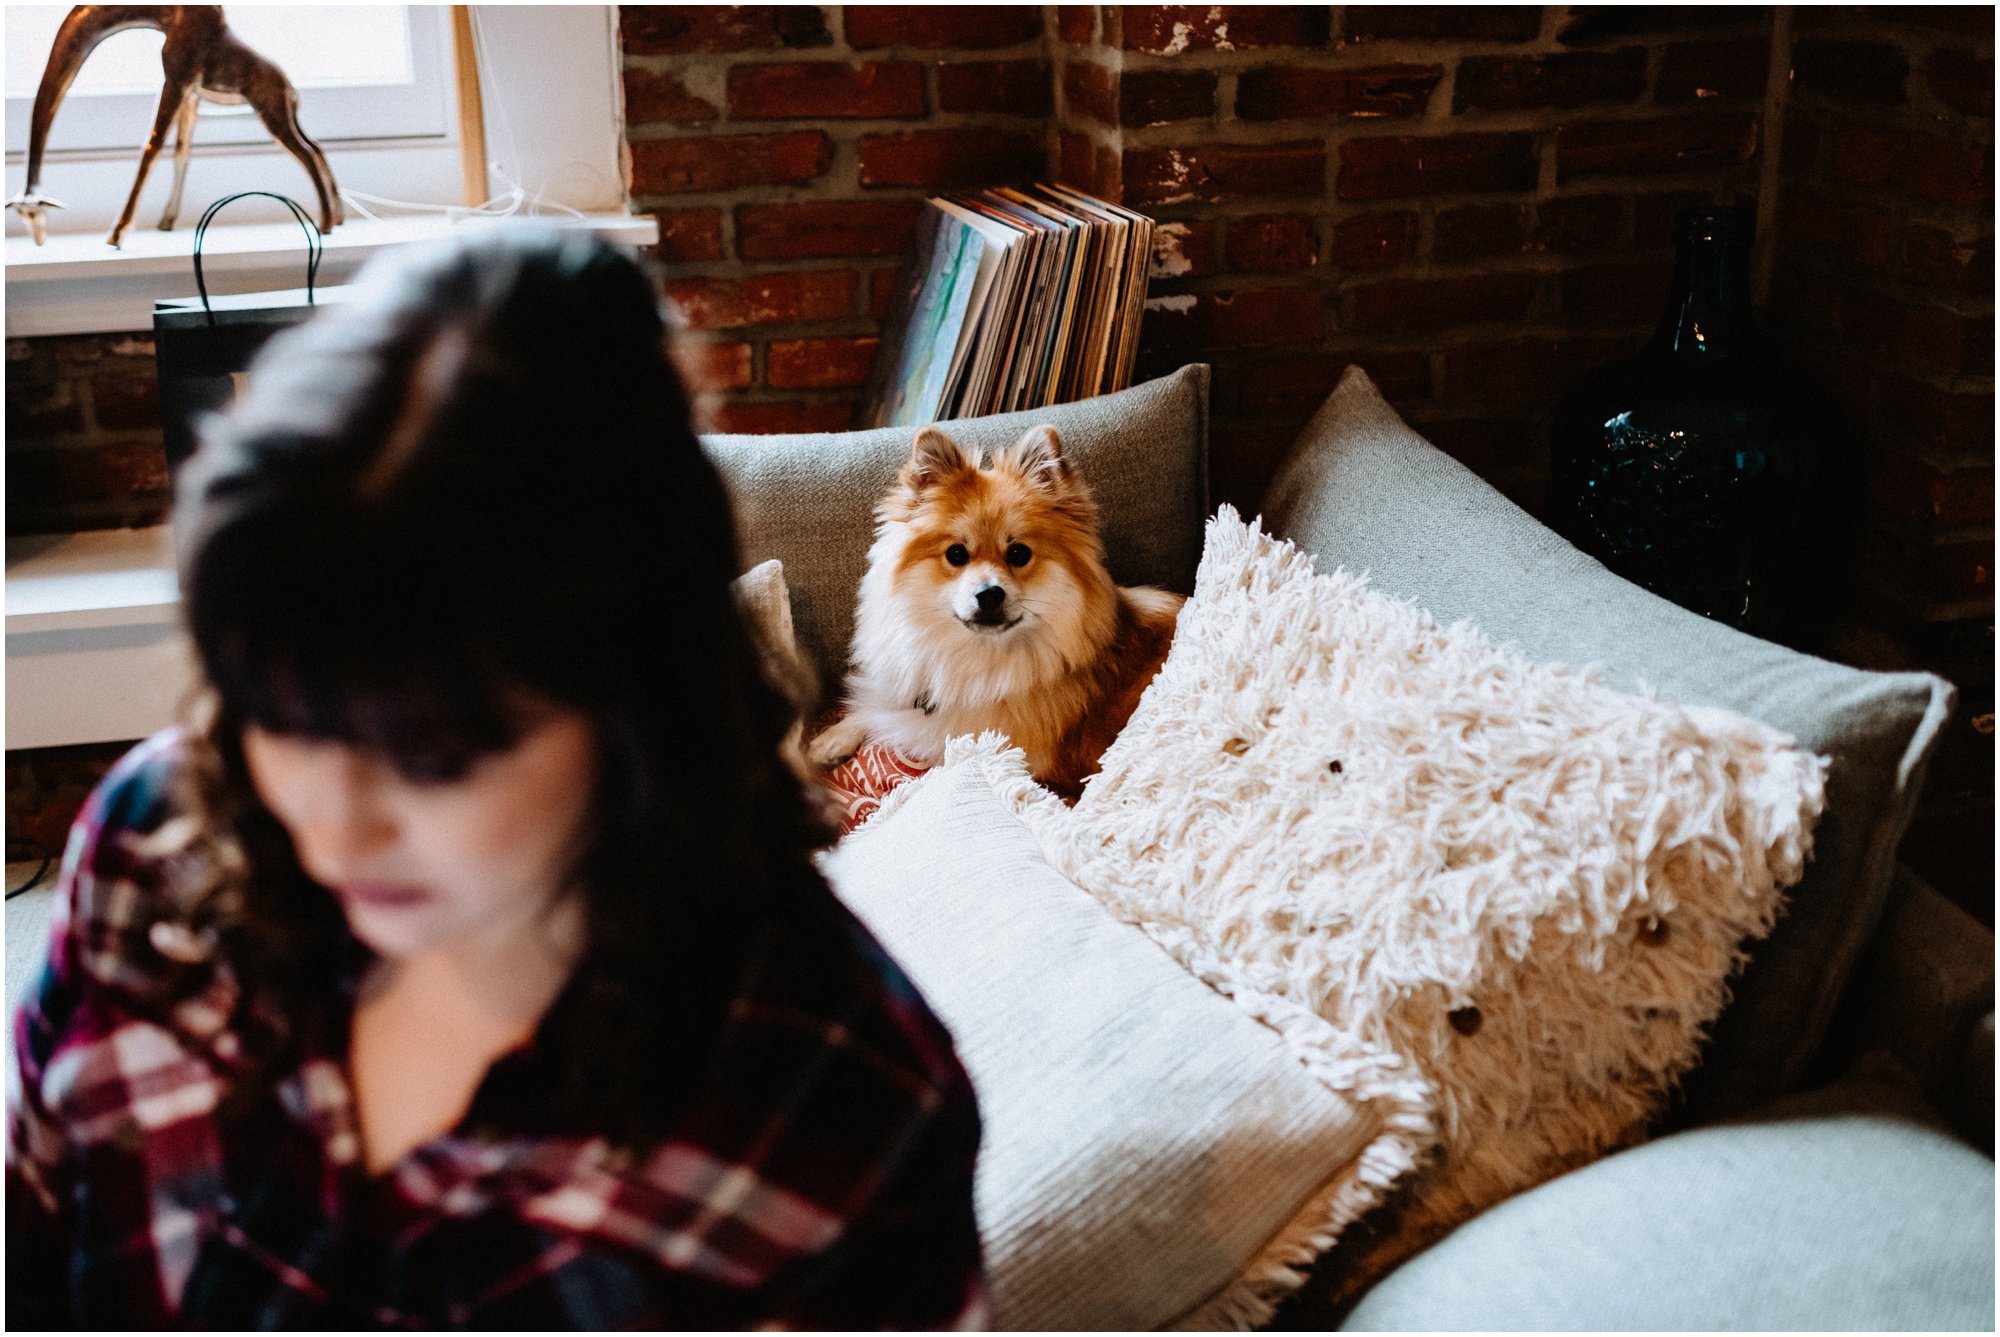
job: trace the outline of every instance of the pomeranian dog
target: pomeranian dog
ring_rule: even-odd
[[[1054,428],[1040,425],[984,463],[936,428],[920,429],[898,481],[877,508],[878,529],[860,591],[844,717],[815,739],[808,754],[821,767],[837,766],[868,742],[889,746],[920,765],[936,764],[949,737],[998,729],[1023,751],[1034,779],[1073,803],[1168,654],[1183,597],[1154,587],[1118,587],[1108,573],[1092,494],[1064,457]]]

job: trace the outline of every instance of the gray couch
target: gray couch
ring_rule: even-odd
[[[1670,700],[1732,708],[1781,728],[1832,761],[1814,861],[1776,932],[1756,947],[1698,1067],[1648,1142],[1505,1201],[1383,1275],[1370,1244],[1391,1232],[1352,1229],[1270,1322],[1276,1328],[1992,1329],[1993,1323],[1993,935],[1893,862],[1939,729],[1954,705],[1951,686],[1930,675],[1864,673],[1769,645],[1682,611],[1610,575],[1406,427],[1358,370],[1351,370],[1288,457],[1263,506],[1265,528],[1315,554],[1322,571],[1343,564],[1449,622],[1463,617],[1541,661],[1598,664],[1620,686],[1652,685]],[[832,690],[842,666],[876,501],[909,447],[907,430],[824,436],[707,439],[736,496],[747,565],[777,556],[784,562],[801,649]],[[1207,368],[1192,367],[1129,391],[1080,404],[949,425],[969,446],[998,447],[1035,422],[1054,422],[1100,502],[1116,577],[1190,590],[1206,515]]]

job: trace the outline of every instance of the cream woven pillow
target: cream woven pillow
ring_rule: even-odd
[[[1210,524],[1202,565],[1168,660],[1073,811],[1024,806],[1057,867],[1197,975],[1278,1029],[1336,1091],[1372,1073],[1371,1094],[1397,1102],[1412,1156],[1425,1160],[1399,1239],[1412,1248],[1488,1205],[1638,1137],[1672,1084],[1691,1066],[1749,940],[1766,934],[1807,858],[1822,799],[1823,763],[1765,725],[1720,710],[1685,708],[1607,688],[1589,672],[1534,663],[1463,623],[1447,627],[1346,572],[1316,575],[1310,557],[1258,531],[1225,507]]]

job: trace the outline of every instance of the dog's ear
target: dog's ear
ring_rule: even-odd
[[[961,472],[977,468],[976,464],[956,441],[934,427],[925,427],[916,433],[911,454],[901,472],[901,480],[912,492],[919,492]]]
[[[1000,453],[995,462],[1018,472],[1030,484],[1052,492],[1061,490],[1070,480],[1070,469],[1061,452],[1061,443],[1055,428],[1044,423],[1032,428],[1013,445]]]

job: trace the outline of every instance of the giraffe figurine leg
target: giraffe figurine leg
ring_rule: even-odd
[[[252,99],[252,104],[277,142],[298,160],[315,187],[320,210],[320,224],[322,232],[332,231],[342,217],[333,176],[316,144],[309,140],[298,127],[296,117],[297,95],[287,84],[272,97]]]
[[[122,212],[108,238],[108,244],[114,248],[121,247],[123,234],[130,223],[151,167],[161,148],[168,130],[183,101],[183,92],[170,81],[164,88],[153,128],[142,151],[134,185]]]
[[[182,201],[184,184],[190,157],[192,140],[200,97],[198,88],[190,88],[184,97],[175,121],[174,173],[172,189],[159,225],[161,231],[173,231]]]

